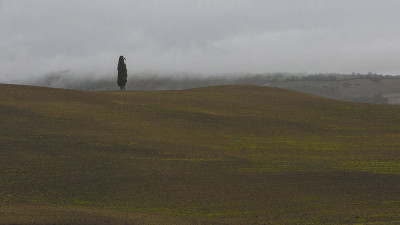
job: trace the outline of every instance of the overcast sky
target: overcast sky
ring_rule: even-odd
[[[0,83],[23,78],[32,78],[53,72],[68,70],[78,74],[96,73],[102,75],[115,75],[118,57],[123,54],[127,60],[128,74],[147,71],[168,73],[179,72],[217,73],[262,72],[334,72],[349,73],[353,72],[387,74],[400,74],[400,0],[196,0],[112,0],[0,0]]]

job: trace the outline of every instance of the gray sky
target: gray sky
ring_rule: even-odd
[[[400,74],[400,0],[196,0],[112,0],[0,0],[0,82],[24,78],[33,78],[47,73],[68,70],[78,74],[94,73],[104,75],[116,73],[118,57],[122,54],[127,60],[128,74],[139,72],[163,72],[167,73],[180,72],[216,73],[261,72],[350,72],[393,74]]]

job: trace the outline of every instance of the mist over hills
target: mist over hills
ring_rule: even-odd
[[[269,86],[282,88],[344,101],[386,104],[400,104],[400,76],[381,75],[369,73],[367,74],[356,74],[322,73],[318,74],[296,73],[287,73],[277,72],[275,73],[264,73],[260,74],[252,73],[220,74],[209,75],[190,73],[164,74],[154,73],[138,73],[128,75],[126,90],[131,91],[175,90],[179,90],[220,85],[236,85],[234,84]],[[99,91],[105,91],[118,90],[115,76],[98,76],[91,74],[77,75],[68,70],[51,73],[34,80],[26,80],[21,83],[30,85],[78,90]]]
[[[269,82],[265,85],[269,86],[282,88],[325,97],[340,100],[354,102],[374,103],[379,104],[393,104],[400,105],[400,81],[399,77],[394,77],[374,76],[376,77],[364,78],[358,78],[338,80],[299,80],[289,80],[282,82]]]
[[[248,85],[262,85],[279,75],[283,76],[283,73],[250,74],[226,74],[208,75],[193,73],[160,74],[158,73],[138,73],[128,75],[126,90],[144,91],[161,90],[178,90],[202,87],[221,85],[243,84]],[[27,80],[22,82],[24,84],[47,87],[61,88],[77,90],[104,91],[117,90],[119,89],[116,82],[116,76],[99,76],[97,77],[92,74],[88,74],[83,76],[79,76],[67,70],[48,74],[36,79]]]

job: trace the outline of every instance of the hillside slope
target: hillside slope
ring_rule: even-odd
[[[324,224],[393,223],[400,221],[400,106],[347,103],[275,88],[250,86],[221,86],[178,91],[138,92],[89,92],[0,84],[0,224],[267,224]]]
[[[381,78],[369,79],[365,78],[337,80],[301,80],[285,81],[271,82],[264,84],[267,86],[282,88],[311,94],[340,100],[356,102],[360,102],[384,104],[391,104],[400,105],[400,79],[396,78]]]

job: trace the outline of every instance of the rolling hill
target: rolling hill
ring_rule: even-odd
[[[400,106],[342,102],[271,87],[245,86],[219,86],[177,91],[127,92],[93,92],[14,85],[0,85],[0,224],[367,224],[391,224],[400,222]]]
[[[302,92],[334,99],[346,101],[383,104],[391,104],[400,105],[400,79],[397,77],[380,77],[378,76],[374,78],[360,78],[337,80],[293,80],[285,81],[269,82],[263,85],[281,88]]]

